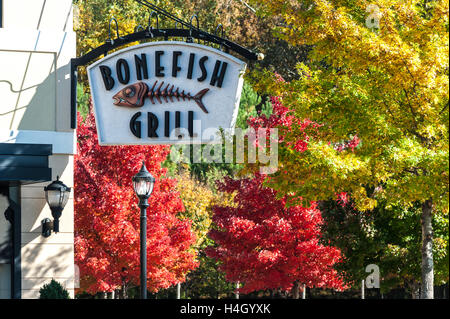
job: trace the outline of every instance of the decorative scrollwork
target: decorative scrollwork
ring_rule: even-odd
[[[114,44],[114,39],[111,38],[111,22],[113,22],[114,21],[116,25],[116,39],[121,39],[119,32],[119,29],[117,20],[113,17],[109,20],[108,33],[108,38],[107,42]]]
[[[192,22],[194,18],[197,20],[197,30],[200,30],[199,24],[199,20],[197,15],[195,14],[191,16],[189,26],[190,26],[189,33],[189,37],[188,37],[186,42],[191,43],[193,43],[192,30],[193,27]],[[196,40],[198,41],[199,44],[200,42],[200,40]]]
[[[216,36],[220,36],[218,34],[219,27],[221,31],[221,33],[220,37],[223,38],[224,38],[224,31],[223,26],[224,25],[220,24],[218,25],[217,26],[214,32],[215,37]],[[222,41],[219,47],[220,50],[222,50],[223,46],[223,42]]]
[[[154,11],[152,11],[149,16],[148,23],[148,28],[147,26],[148,33],[152,39],[154,37],[153,33],[152,18],[154,15],[156,18],[156,28],[158,31],[159,27],[159,17],[158,12]]]
[[[139,32],[140,29],[145,30],[145,28],[141,25],[139,24],[135,29],[135,33]]]
[[[180,22],[176,21],[175,20],[174,29],[178,29],[178,25],[179,23]],[[181,29],[184,29],[183,26],[184,25],[181,25]],[[183,38],[181,38],[181,41],[183,41]]]

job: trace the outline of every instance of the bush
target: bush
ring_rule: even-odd
[[[58,282],[53,279],[52,279],[50,283],[49,284],[45,284],[40,290],[40,299],[70,299],[68,291]]]

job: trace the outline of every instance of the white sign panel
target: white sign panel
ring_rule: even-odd
[[[166,144],[176,144],[218,142],[221,138],[217,133],[221,128],[233,130],[237,115],[246,64],[235,57],[213,48],[198,44],[173,41],[167,42],[151,42],[123,49],[107,56],[88,67],[88,73],[94,107],[99,143],[101,145]]]

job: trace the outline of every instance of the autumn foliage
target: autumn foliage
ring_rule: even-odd
[[[96,129],[93,115],[89,114],[84,122],[79,119],[77,132],[78,144],[78,152],[75,158],[75,262],[80,268],[82,290],[92,293],[103,291],[111,291],[125,284],[139,284],[139,231],[140,215],[131,181],[132,176],[137,173],[144,160],[147,168],[156,179],[154,189],[149,201],[147,233],[148,275],[148,290],[153,291],[172,286],[178,282],[184,281],[186,273],[196,267],[195,254],[191,248],[196,239],[189,220],[180,220],[175,216],[184,209],[176,188],[176,180],[163,177],[167,171],[160,166],[170,150],[167,146],[102,146],[98,144]]]
[[[304,201],[320,201],[332,199],[336,193],[349,192],[356,209],[360,211],[370,211],[382,203],[389,209],[396,207],[411,208],[418,204],[422,205],[421,220],[423,238],[421,251],[422,261],[421,298],[433,299],[433,230],[432,215],[437,214],[442,218],[448,218],[449,206],[449,49],[449,2],[445,0],[379,1],[369,0],[347,1],[323,0],[305,1],[254,0],[251,4],[258,5],[261,16],[272,16],[284,21],[273,31],[276,36],[296,47],[309,46],[308,60],[297,64],[298,78],[282,84],[268,71],[258,75],[260,88],[266,93],[282,97],[282,103],[289,108],[297,119],[306,118],[325,125],[320,130],[321,139],[310,141],[306,152],[280,152],[279,164],[291,174],[272,176],[271,186],[284,195],[301,196]],[[342,151],[334,146],[345,140],[356,139],[362,141],[355,151]],[[294,142],[295,134],[288,138],[285,142]],[[367,189],[378,189],[373,194]]]
[[[321,237],[320,230],[323,220],[315,202],[306,208],[296,204],[286,196],[278,196],[277,192],[270,187],[270,175],[261,174],[249,169],[252,177],[235,180],[228,178],[217,185],[220,191],[235,195],[233,205],[218,205],[214,207],[213,221],[218,228],[210,232],[210,237],[216,242],[217,246],[208,250],[208,254],[222,263],[221,268],[226,274],[227,280],[243,284],[240,292],[247,293],[260,290],[273,289],[291,290],[296,284],[304,284],[308,287],[325,287],[337,289],[345,288],[341,278],[333,266],[342,261],[341,253],[337,248],[323,245],[320,241]],[[285,143],[291,151],[302,152],[308,149],[308,141],[315,138],[320,125],[307,119],[300,120],[291,115],[290,110],[281,103],[279,98],[271,97],[273,110],[270,116],[263,115],[249,119],[249,125],[254,129],[264,129],[279,128],[278,143]],[[302,132],[293,143],[286,143],[286,139],[294,132],[293,127],[297,127]],[[258,146],[262,141],[256,140]]]
[[[295,282],[303,283],[308,287],[326,287],[338,289],[343,289],[343,283],[333,266],[341,260],[341,254],[337,248],[323,245],[319,243],[322,218],[320,213],[315,204],[308,208],[294,206],[286,208],[286,199],[276,199],[276,192],[262,185],[265,176],[258,174],[253,178],[248,178],[237,180],[226,178],[224,182],[219,185],[219,190],[230,193],[237,192],[234,199],[237,207],[221,206],[215,206],[213,220],[219,229],[210,231],[211,238],[215,240],[217,246],[208,250],[208,254],[222,262],[221,268],[226,274],[227,281],[240,282],[244,285],[240,291],[244,293],[260,290],[280,288],[284,290],[290,290]]]

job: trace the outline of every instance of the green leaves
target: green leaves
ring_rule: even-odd
[[[244,81],[240,102],[238,117],[236,123],[236,127],[244,129],[248,129],[248,124],[247,122],[250,117],[255,117],[259,115],[257,109],[260,105],[260,114],[264,115],[269,116],[271,111],[271,107],[270,102],[266,101],[262,104],[262,99],[253,89],[250,84]]]
[[[368,212],[361,212],[353,208],[351,201],[346,206],[334,201],[326,201],[321,203],[320,208],[325,222],[322,227],[323,241],[328,242],[341,249],[346,258],[344,263],[340,264],[339,267],[348,283],[357,283],[368,275],[364,270],[367,265],[372,263],[377,264],[380,268],[382,282],[381,287],[384,292],[398,286],[406,286],[407,282],[413,280],[419,283],[421,276],[420,250],[421,244],[420,215],[420,205],[414,205],[407,209],[400,206],[386,207],[384,201],[380,201],[378,207]],[[449,223],[448,218],[436,213],[433,217],[434,239],[435,284],[439,285],[448,280],[448,231]]]

